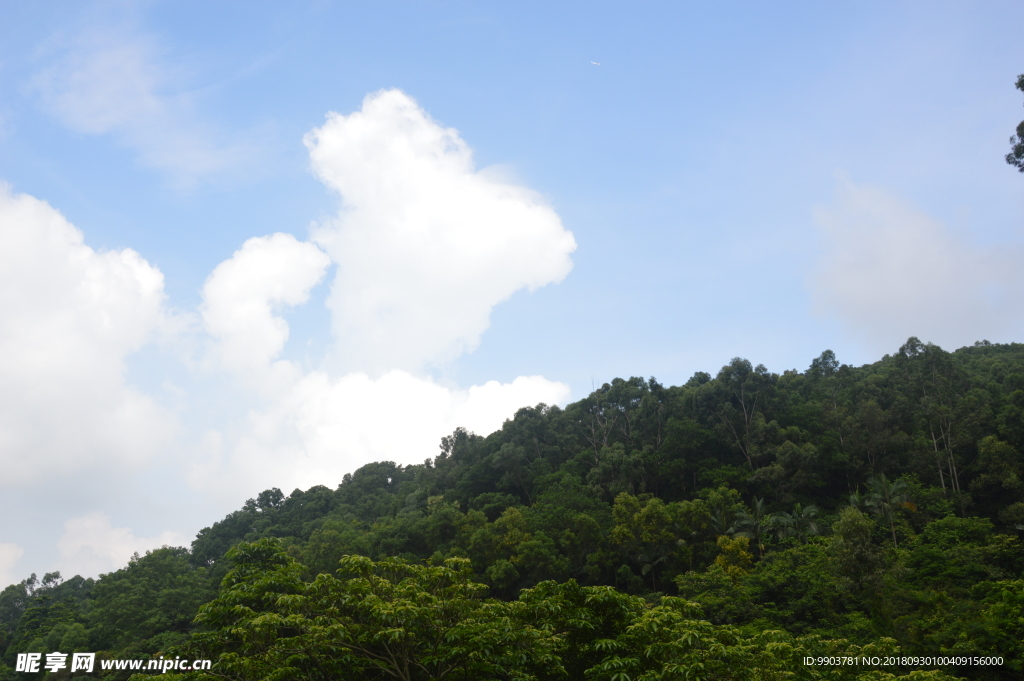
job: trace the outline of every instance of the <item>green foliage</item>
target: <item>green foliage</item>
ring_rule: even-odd
[[[613,640],[644,612],[648,605],[643,599],[625,594],[610,587],[587,587],[579,585],[574,579],[565,583],[543,582],[531,589],[522,590],[511,611],[516,620],[543,632],[550,637],[560,661],[560,669],[549,670],[541,678],[560,678],[562,669],[568,679],[584,678],[586,672],[602,662],[607,654],[609,640]]]
[[[695,531],[692,525],[704,519],[699,516],[707,514],[700,507],[692,508],[693,504],[672,503],[667,505],[658,498],[645,495],[639,498],[622,491],[616,498],[612,510],[614,525],[610,534],[611,541],[625,552],[637,567],[641,575],[650,578],[652,589],[656,591],[658,587],[657,575],[667,566],[684,563],[688,554],[686,537],[693,536]]]
[[[898,547],[895,525],[897,509],[904,509],[917,510],[906,494],[906,483],[901,480],[889,481],[883,472],[868,479],[867,484],[870,491],[863,503],[884,523],[890,528],[894,548]]]
[[[124,652],[155,653],[183,639],[192,629],[192,622],[199,607],[215,595],[215,587],[206,568],[195,568],[190,564],[188,551],[182,548],[162,548],[133,558],[127,567],[104,576],[94,587],[87,617],[90,628],[90,643],[98,650],[116,650]]]
[[[982,589],[986,592],[978,618],[980,626],[970,627],[971,631],[965,636],[957,636],[957,640],[967,639],[978,650],[998,651],[1005,656],[1008,662],[1008,667],[1019,675],[1024,673],[1024,580],[1017,579],[997,582]]]
[[[675,577],[679,596],[700,605],[707,620],[715,624],[742,624],[750,622],[760,616],[761,608],[755,600],[754,592],[742,577],[752,563],[750,554],[745,550],[748,540],[741,538],[733,540],[723,536],[721,540],[741,542],[724,548],[722,559],[701,572],[691,571]],[[726,552],[735,548],[739,554],[739,561],[728,558]]]
[[[891,638],[860,646],[816,636],[799,638],[775,629],[750,634],[732,625],[717,625],[703,619],[700,605],[675,597],[662,597],[655,605],[607,587],[584,587],[575,582],[542,582],[512,602],[483,599],[484,585],[471,582],[465,559],[451,559],[443,566],[421,566],[393,560],[375,562],[365,557],[343,557],[338,577],[322,574],[308,584],[300,580],[304,570],[271,539],[237,546],[229,556],[236,564],[224,580],[219,597],[201,609],[199,619],[209,630],[197,633],[173,654],[214,659],[211,671],[169,675],[167,679],[198,681],[218,679],[401,679],[405,681],[456,679],[504,679],[547,681],[566,679],[736,680],[894,678],[951,679],[939,671],[905,677],[857,676],[851,668],[805,666],[804,657],[822,655],[897,655],[901,651]]]
[[[354,675],[353,650],[324,639],[328,629],[369,650],[385,639],[359,639],[355,631],[388,631],[428,677],[451,662],[451,674],[551,678],[563,667],[568,678],[666,677],[670,656],[692,661],[692,678],[730,664],[754,664],[767,679],[791,662],[744,648],[751,640],[773,650],[841,650],[845,646],[887,646],[922,655],[1006,645],[1018,631],[1015,610],[1024,569],[1024,345],[980,343],[950,353],[912,337],[893,355],[861,368],[842,364],[825,350],[806,370],[775,373],[738,357],[714,375],[700,371],[683,386],[664,386],[652,378],[614,379],[565,409],[544,405],[523,408],[487,438],[459,429],[443,439],[436,457],[414,467],[376,461],[345,476],[337,487],[266,491],[198,534],[190,549],[160,549],[94,581],[49,574],[0,591],[0,658],[8,669],[18,652],[86,647],[110,656],[145,657],[181,644],[212,646],[227,664],[238,654],[238,677],[315,675],[320,667]],[[470,636],[469,620],[493,622],[460,647],[462,658],[430,658],[416,645],[431,640],[430,599],[460,603],[443,626]],[[528,650],[518,661],[472,651],[497,640]],[[379,600],[377,610],[358,610],[354,588]],[[960,669],[970,678],[999,678],[996,670]],[[409,631],[397,624],[392,607],[411,614]],[[659,638],[662,625],[692,642]],[[342,559],[350,572],[345,580],[336,575]],[[793,667],[794,678],[819,672]]]
[[[953,593],[964,593],[978,583],[988,580],[998,581],[1018,576],[1024,568],[1024,548],[1018,538],[1005,535],[994,535],[992,522],[986,519],[949,516],[925,526],[923,532],[914,539],[906,562],[913,572],[909,582]]]
[[[365,557],[347,556],[341,559],[340,577],[320,573],[310,584],[301,580],[303,569],[272,540],[264,539],[252,544],[242,544],[230,552],[236,567],[225,577],[220,596],[202,608],[197,621],[211,631],[196,634],[179,653],[216,660],[212,672],[186,674],[183,678],[282,679],[426,679],[535,678],[537,669],[558,667],[553,639],[534,627],[512,620],[507,603],[482,599],[486,586],[472,582],[466,559],[449,559],[444,566],[419,566],[392,559],[376,563]]]
[[[6,648],[2,660],[13,668],[17,652],[49,652],[46,646],[60,643],[69,631],[73,634],[68,640],[69,644],[80,644],[79,628],[73,626],[83,621],[83,606],[93,587],[93,580],[86,580],[78,576],[64,582],[59,572],[47,573],[40,581],[34,574],[19,584],[10,586],[0,594],[0,614],[4,617]]]
[[[206,568],[195,568],[186,549],[164,548],[133,558],[126,568],[104,575],[97,581],[77,577],[64,581],[58,573],[46,574],[41,581],[33,576],[17,585],[12,585],[0,593],[0,609],[6,642],[2,662],[12,669],[18,652],[97,652],[100,656],[146,658],[184,640],[194,628],[193,621],[199,606],[215,595],[215,583]],[[127,672],[114,673],[110,678],[127,678]]]
[[[748,551],[750,541],[748,536],[738,535],[732,538],[723,535],[718,537],[717,544],[721,552],[716,558],[714,564],[735,581],[739,579],[748,572],[752,565],[752,556]]]
[[[1004,157],[1007,163],[1017,168],[1020,172],[1024,172],[1024,120],[1018,126],[1016,130],[1016,135],[1010,137],[1011,151]],[[1017,78],[1016,85],[1017,89],[1024,91],[1024,73]]]
[[[805,543],[811,537],[822,534],[823,528],[818,519],[819,511],[818,507],[812,504],[805,507],[798,503],[794,505],[792,513],[780,512],[775,515],[773,525],[780,540],[784,538],[794,538],[800,543]]]
[[[737,536],[745,537],[751,540],[758,553],[758,556],[763,558],[767,537],[774,523],[774,517],[766,511],[766,507],[763,499],[755,498],[750,513],[743,509],[739,514],[733,528]]]

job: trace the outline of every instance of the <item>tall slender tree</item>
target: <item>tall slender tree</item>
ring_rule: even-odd
[[[1007,163],[1017,168],[1019,172],[1024,173],[1024,120],[1016,127],[1016,134],[1010,137],[1011,151],[1006,155],[1005,159]],[[1024,73],[1018,76],[1016,83],[1016,88],[1024,92]]]
[[[894,548],[898,547],[897,537],[895,531],[895,520],[894,511],[896,507],[914,508],[905,492],[907,484],[901,480],[891,481],[882,473],[876,476],[872,476],[868,481],[868,486],[871,491],[866,498],[866,505],[890,527]]]

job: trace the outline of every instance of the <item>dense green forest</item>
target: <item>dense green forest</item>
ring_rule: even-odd
[[[268,490],[200,533],[190,547],[157,549],[96,580],[50,574],[9,586],[0,595],[0,680],[42,677],[13,671],[17,652],[96,651],[100,658],[208,657],[214,670],[181,678],[284,679],[743,679],[1024,678],[1024,345],[980,342],[951,353],[912,338],[897,352],[862,368],[842,364],[827,350],[804,370],[775,374],[742,358],[671,388],[643,378],[617,379],[564,408],[541,405],[522,409],[487,438],[457,429],[423,465],[369,464],[346,476],[335,489]],[[1002,656],[1002,666],[905,664],[874,666],[804,665],[805,656]],[[128,678],[130,671],[98,671],[79,678]],[[65,669],[48,676],[73,678]]]

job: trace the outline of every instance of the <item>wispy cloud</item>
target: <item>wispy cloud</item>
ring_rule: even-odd
[[[64,526],[64,532],[57,542],[60,558],[58,569],[66,576],[77,574],[88,577],[95,577],[124,567],[133,555],[166,546],[188,546],[191,540],[178,532],[167,531],[153,537],[136,537],[132,529],[124,527],[114,528],[109,516],[96,512],[68,520]]]
[[[13,583],[18,579],[14,569],[20,560],[24,553],[24,549],[16,544],[12,543],[0,543],[0,585],[5,585]]]
[[[187,87],[187,76],[161,48],[158,38],[142,33],[131,23],[95,25],[53,41],[40,50],[45,64],[34,76],[31,85],[42,107],[71,130],[90,135],[110,135],[137,153],[141,164],[166,172],[175,184],[187,186],[229,171],[236,171],[249,165],[259,150],[249,141],[236,135],[227,135],[205,122],[199,111],[201,103],[194,90]]]
[[[825,238],[825,248],[810,283],[817,313],[838,319],[855,336],[879,352],[891,351],[912,335],[953,349],[983,338],[998,340],[1020,331],[1024,280],[1019,264],[1024,251],[1020,244],[1004,244],[998,247],[982,247],[955,234],[947,225],[885,190],[841,180],[833,204],[818,209],[815,216]]]

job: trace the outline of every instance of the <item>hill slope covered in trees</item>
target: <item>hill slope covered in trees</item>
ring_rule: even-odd
[[[681,663],[798,672],[808,678],[856,678],[879,670],[825,670],[801,665],[798,653],[835,655],[854,650],[899,651],[904,655],[1002,655],[1003,667],[945,666],[947,672],[970,678],[1022,678],[1024,669],[1024,345],[978,343],[951,353],[912,338],[896,353],[866,367],[843,366],[827,350],[804,371],[775,374],[741,359],[672,388],[642,378],[617,379],[563,409],[544,405],[521,409],[500,430],[484,438],[460,429],[442,440],[439,454],[418,466],[372,463],[346,476],[335,489],[268,490],[198,535],[190,548],[164,548],[136,558],[126,567],[96,580],[49,575],[10,586],[0,594],[0,679],[34,677],[12,671],[17,652],[100,651],[101,656],[140,657],[184,650],[221,659],[230,678],[262,678],[275,669],[292,669],[281,678],[343,678],[323,660],[360,672],[352,678],[393,678],[376,667],[359,668],[356,643],[340,649],[318,630],[324,620],[382,626],[381,612],[338,612],[335,603],[361,602],[387,584],[405,584],[414,594],[379,596],[380,603],[433,603],[425,612],[449,612],[436,603],[455,603],[444,655],[407,678],[474,678],[663,678],[676,678]],[[272,638],[291,642],[253,647],[226,634],[257,626],[237,614],[242,601],[250,612],[281,620]],[[389,629],[421,643],[436,626],[410,619]],[[522,650],[516,659],[499,659],[498,650]],[[914,665],[884,670],[906,674]]]

